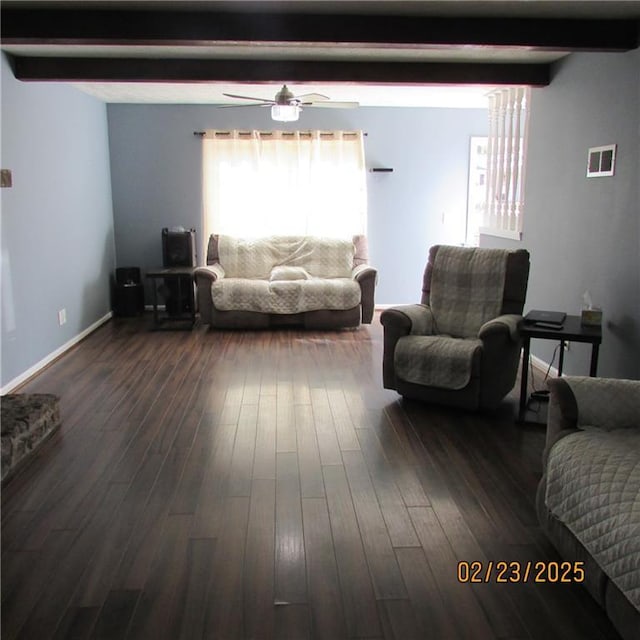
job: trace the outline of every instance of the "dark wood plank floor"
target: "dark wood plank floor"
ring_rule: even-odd
[[[475,415],[404,401],[381,386],[381,328],[378,321],[357,331],[311,332],[292,330],[265,332],[150,332],[148,318],[111,321],[25,386],[23,391],[59,393],[64,425],[27,468],[2,491],[2,638],[187,639],[446,639],[575,640],[617,638],[603,614],[579,584],[463,584],[456,579],[458,561],[546,561],[559,559],[536,525],[534,501],[544,437],[543,427],[514,425],[515,395],[493,414]]]

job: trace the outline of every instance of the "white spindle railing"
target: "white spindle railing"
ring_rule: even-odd
[[[487,147],[487,184],[483,226],[480,232],[520,239],[522,228],[522,215],[523,209],[526,142],[530,99],[530,89],[525,87],[512,87],[494,91],[489,96],[489,133]]]

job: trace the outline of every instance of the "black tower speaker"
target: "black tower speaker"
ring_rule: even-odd
[[[171,231],[167,228],[162,228],[163,267],[196,267],[196,250],[195,231],[194,229],[182,231]]]
[[[113,311],[116,316],[129,317],[138,315],[144,313],[144,287],[141,281],[140,267],[122,267],[115,270],[115,281],[113,284]]]

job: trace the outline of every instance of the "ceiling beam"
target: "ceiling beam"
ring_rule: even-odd
[[[265,60],[157,59],[123,58],[58,58],[56,57],[13,57],[12,64],[15,76],[18,80],[39,81],[109,82],[325,82],[401,84],[514,84],[545,86],[550,82],[549,65],[545,64],[379,62]]]
[[[183,44],[201,45],[214,43],[251,42],[278,43],[356,43],[372,45],[399,45],[421,47],[448,47],[467,46],[490,47],[528,47],[538,50],[577,51],[625,51],[638,47],[639,29],[637,20],[623,20],[503,18],[476,18],[417,16],[284,13],[225,11],[167,11],[76,9],[31,9],[2,7],[2,39],[4,44],[152,44],[156,45]]]

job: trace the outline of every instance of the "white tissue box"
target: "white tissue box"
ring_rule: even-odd
[[[601,326],[602,322],[602,310],[597,308],[590,309],[583,309],[581,313],[581,321],[582,325],[591,326]]]

